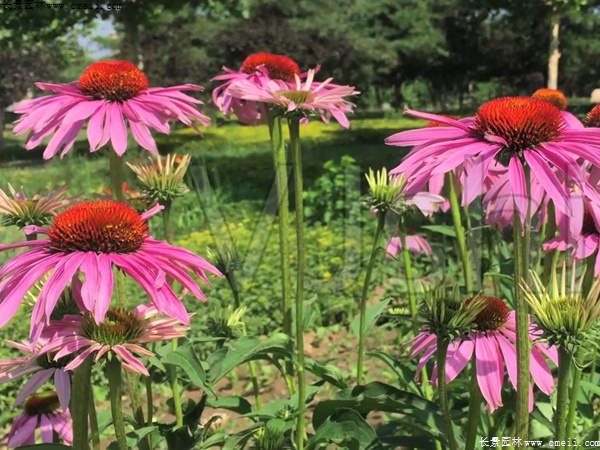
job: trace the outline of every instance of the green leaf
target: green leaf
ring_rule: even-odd
[[[305,358],[306,370],[316,375],[323,380],[341,389],[344,389],[348,387],[344,380],[344,376],[340,369],[335,366],[331,365],[327,365],[315,360],[309,358]]]
[[[365,321],[365,332],[367,336],[370,331],[375,324],[380,315],[381,315],[390,302],[390,299],[385,299],[378,303],[370,306],[366,308]],[[354,319],[350,325],[350,329],[355,335],[355,336],[359,337],[359,333],[360,315],[357,315]]]
[[[140,428],[126,434],[127,444],[128,448],[136,448],[141,440],[142,440],[149,434],[153,432],[158,430],[157,426],[146,427]],[[118,450],[118,445],[116,441],[114,441],[106,448],[109,450]]]
[[[208,374],[209,381],[214,384],[235,368],[249,361],[259,359],[270,359],[270,354],[279,354],[287,357],[291,357],[293,351],[290,337],[282,333],[276,333],[264,339],[253,336],[243,336],[235,340],[228,341],[226,348],[221,349],[209,356],[208,362],[210,367]]]
[[[434,437],[445,441],[445,437],[440,430],[444,429],[443,421],[437,405],[419,396],[409,392],[400,390],[392,386],[378,382],[373,382],[366,385],[343,390],[337,394],[335,398],[320,402],[316,407],[313,414],[313,425],[316,430],[339,408],[350,408],[363,415],[375,410],[386,412],[401,413],[408,418],[414,419],[426,427],[429,433]]]
[[[378,450],[383,448],[374,430],[359,413],[351,409],[343,408],[337,410],[323,422],[309,441],[305,450],[319,449],[322,444],[336,444],[342,448],[350,450]]]
[[[380,360],[387,364],[398,378],[398,380],[405,388],[410,389],[413,393],[417,394],[421,393],[420,389],[416,386],[413,380],[415,370],[414,366],[402,362],[392,357],[384,352],[377,351],[373,352],[367,352],[366,355]]]
[[[207,383],[206,377],[206,373],[200,361],[194,351],[189,347],[180,347],[175,351],[167,354],[164,358],[164,362],[168,364],[174,365],[182,369],[189,377],[191,382],[198,387],[205,390],[215,396],[215,394]]]
[[[251,412],[252,408],[250,404],[247,400],[242,397],[236,396],[222,396],[224,397],[208,398],[206,404],[207,407],[225,409],[241,414],[246,414]]]
[[[456,235],[455,231],[453,227],[449,225],[425,225],[421,227],[421,228],[435,232],[444,235],[451,237],[456,237]]]

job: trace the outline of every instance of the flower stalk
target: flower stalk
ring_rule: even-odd
[[[81,399],[90,398],[91,394],[91,384],[90,380],[91,376],[92,361],[93,357],[89,357],[73,372],[72,390],[70,408],[73,424],[73,450],[89,450],[88,435],[88,418],[89,402],[76,400]]]
[[[567,419],[567,415],[569,408],[569,394],[570,375],[573,359],[573,355],[567,350],[563,348],[558,348],[558,355],[559,359],[558,370],[557,395],[556,405],[555,422],[557,441],[565,440],[566,436]]]
[[[471,375],[469,393],[469,405],[467,423],[467,428],[465,450],[474,450],[476,443],[477,433],[481,415],[481,403],[483,398],[479,387],[477,381],[476,364],[474,357],[471,361]]]
[[[124,169],[124,165],[123,158],[118,155],[112,149],[109,153],[109,160],[110,182],[111,193],[117,201],[123,201],[123,191]]]
[[[444,422],[450,450],[458,450],[457,444],[455,439],[452,421],[449,408],[446,378],[446,367],[447,351],[449,343],[448,340],[438,336],[437,339],[437,350],[436,354],[438,373],[438,390],[440,407]]]
[[[304,340],[304,274],[305,254],[304,229],[303,184],[302,161],[300,142],[300,118],[291,116],[288,121],[294,171],[294,179],[296,222],[297,260],[296,315],[295,319],[296,329],[296,342],[298,362],[297,370],[298,388],[298,417],[296,434],[296,450],[303,450],[305,437],[305,416],[304,412],[306,405]]]
[[[377,226],[374,237],[373,245],[369,261],[367,266],[360,303],[359,322],[359,342],[357,368],[357,384],[362,384],[363,380],[363,373],[364,357],[366,345],[366,306],[372,274],[374,268],[379,247],[379,243],[384,230],[386,211],[377,211]],[[406,246],[404,242],[404,250]]]
[[[122,384],[121,363],[114,355],[106,364],[106,370],[109,383],[109,394],[111,405],[111,410],[117,446],[119,450],[127,450],[128,448],[123,413],[121,395]]]
[[[462,264],[465,287],[467,294],[471,294],[473,290],[472,272],[469,259],[465,232],[462,223],[461,210],[457,195],[455,184],[455,176],[451,171],[448,176],[449,192],[449,196],[452,218]]]
[[[292,322],[291,279],[290,252],[289,237],[291,233],[289,229],[289,208],[288,185],[288,171],[285,147],[282,128],[282,118],[270,109],[268,123],[274,160],[276,180],[276,186],[277,200],[279,207],[278,211],[280,254],[282,281],[282,294],[283,324],[284,332],[293,337]],[[288,370],[289,373],[293,372]]]
[[[89,408],[89,412],[90,427],[92,446],[92,450],[100,450],[100,436],[96,409],[94,399],[93,389],[90,384],[89,395],[90,393]]]

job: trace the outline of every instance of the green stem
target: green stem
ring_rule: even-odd
[[[402,252],[405,266],[405,275],[409,296],[409,308],[411,316],[411,322],[413,334],[416,336],[419,331],[417,303],[415,286],[410,253],[407,245],[406,238],[407,234],[402,217],[399,221],[398,225],[402,248]],[[423,368],[421,375],[422,386],[426,399],[431,400],[433,397],[433,392],[429,383],[427,372],[426,368]]]
[[[569,396],[568,398],[570,374],[572,363],[572,354],[564,348],[559,348],[558,351],[559,362],[558,369],[557,394],[555,418],[556,436],[558,441],[566,439],[566,426]],[[565,446],[560,446],[562,450]]]
[[[89,399],[91,386],[91,371],[93,360],[90,356],[74,371],[73,377],[70,409],[73,422],[73,449],[78,450],[89,450],[88,435],[88,418],[89,402],[77,400],[80,399]]]
[[[112,419],[113,417],[113,423],[117,445],[119,450],[128,450],[121,397],[122,384],[121,363],[116,357],[112,357],[106,364],[106,369],[109,385]]]
[[[448,341],[439,337],[437,339],[437,348],[436,357],[437,361],[438,389],[440,408],[443,418],[450,450],[456,450],[458,449],[455,438],[449,406],[446,379],[446,361],[448,345]]]
[[[577,408],[580,384],[582,377],[582,369],[575,364],[573,364],[573,379],[570,398],[569,403],[569,407],[565,431],[565,437],[569,438],[574,435],[572,433],[574,425],[575,417],[577,412]],[[584,352],[582,348],[580,348],[577,355],[577,359],[580,363],[582,361]]]
[[[471,375],[469,395],[469,409],[467,423],[466,443],[465,450],[474,450],[475,448],[478,428],[481,416],[481,407],[482,395],[477,381],[476,372],[476,365],[474,357],[471,361]]]
[[[517,386],[515,416],[515,429],[514,436],[524,440],[528,439],[529,413],[530,353],[528,306],[523,293],[519,286],[520,279],[527,285],[529,281],[529,260],[531,227],[530,200],[528,202],[526,215],[523,226],[516,204],[514,211],[514,224],[513,228],[515,272],[514,283],[514,290],[516,321],[517,373]],[[528,166],[525,171],[527,198],[530,199],[530,179]]]
[[[377,226],[374,237],[372,249],[369,261],[367,266],[359,308],[359,342],[357,368],[357,384],[362,384],[363,380],[363,374],[364,356],[366,345],[366,308],[367,298],[369,294],[370,283],[379,247],[379,243],[384,229],[386,212],[377,212]]]
[[[144,415],[142,406],[141,401],[141,397],[139,383],[140,376],[136,373],[127,371],[126,376],[129,389],[128,389],[134,418],[137,423],[139,427],[143,427],[145,423]],[[143,448],[143,445],[141,441],[139,446]]]
[[[172,391],[174,406],[174,410],[176,418],[176,423],[177,427],[183,427],[183,414],[181,398],[180,386],[178,380],[177,367],[169,364],[168,370],[168,374],[170,383],[170,387]],[[178,339],[174,339],[172,342],[172,351],[176,352],[178,348]]]
[[[305,251],[304,234],[303,180],[302,161],[300,142],[299,118],[290,118],[288,122],[290,135],[290,141],[292,152],[292,158],[294,170],[294,185],[296,222],[297,262],[296,315],[295,319],[296,329],[296,342],[298,361],[297,373],[298,385],[298,414],[296,442],[296,450],[303,450],[305,437],[305,415],[306,397],[305,374],[304,337],[304,300],[303,296],[304,284]]]
[[[454,174],[450,172],[448,177],[449,191],[449,197],[454,228],[461,258],[466,291],[470,295],[473,291],[473,287],[472,274],[466,242],[466,235],[462,223],[461,214],[461,210],[456,191]]]
[[[109,148],[110,186],[113,197],[118,201],[123,201],[123,192],[122,187],[124,179],[124,162],[123,158],[117,155],[116,152]]]
[[[153,426],[153,409],[154,411],[153,402],[153,398],[152,377],[150,376],[146,377],[145,378],[146,394],[147,408],[147,419],[146,426]],[[152,433],[148,433],[148,445],[149,449],[153,449],[152,437]]]
[[[289,216],[288,178],[286,153],[282,129],[282,118],[271,113],[269,117],[269,127],[275,167],[277,200],[279,207],[278,213],[281,267],[282,275],[282,289],[284,325],[284,330],[289,336],[293,336],[292,323],[291,276],[289,235],[290,237]]]
[[[164,202],[164,208],[161,213],[163,224],[163,229],[165,237],[166,242],[171,243],[173,242],[173,231],[171,222],[170,218],[171,218],[172,202]]]
[[[96,408],[95,406],[93,390],[90,384],[90,392],[89,411],[88,409],[90,424],[90,428],[92,444],[92,450],[100,450],[100,436],[98,424]]]
[[[547,208],[547,221],[545,224],[545,229],[542,234],[545,242],[555,237],[557,229],[555,213],[555,209],[553,201],[550,201]],[[553,265],[554,255],[558,253],[554,250],[545,253],[544,258],[543,271],[541,280],[543,285],[547,286],[550,281]]]
[[[399,231],[402,248],[402,252],[405,265],[405,277],[408,289],[409,297],[409,308],[411,316],[411,322],[413,333],[416,337],[419,331],[418,319],[417,314],[418,314],[416,300],[416,292],[412,270],[411,257],[407,244],[405,227],[401,218],[399,225]]]
[[[178,428],[183,426],[183,412],[181,398],[181,389],[179,384],[177,367],[171,364],[168,368],[168,374],[173,397],[174,406],[174,410],[176,418],[176,425]],[[162,214],[163,228],[165,239],[168,243],[172,243],[173,239],[173,233],[170,219],[171,217],[171,212],[172,202],[165,202]],[[179,339],[175,338],[172,342],[172,351],[176,353],[179,343]]]
[[[235,270],[231,269],[225,275],[232,291],[234,299],[234,305],[237,310],[241,305],[241,299],[239,287],[235,275]]]

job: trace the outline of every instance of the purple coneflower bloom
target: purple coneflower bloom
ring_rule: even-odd
[[[13,132],[18,135],[30,130],[26,145],[27,151],[37,147],[45,137],[53,135],[44,152],[44,159],[49,159],[62,149],[61,158],[71,149],[78,134],[88,119],[87,134],[91,152],[96,151],[111,141],[114,151],[120,156],[127,150],[127,123],[136,142],[145,149],[154,152],[158,151],[149,129],[168,134],[170,130],[168,120],[178,120],[197,129],[191,118],[204,125],[209,125],[210,119],[197,110],[196,105],[203,103],[181,92],[186,90],[203,91],[202,87],[190,84],[165,88],[151,88],[145,75],[132,63],[125,61],[101,61],[92,64],[84,71],[77,82],[62,84],[35,83],[41,90],[52,90],[55,94],[23,102],[14,108],[14,112],[22,115],[16,123]]]
[[[36,429],[40,429],[41,440],[45,443],[53,443],[55,432],[65,445],[71,445],[73,438],[73,432],[71,424],[71,417],[68,410],[61,411],[58,396],[53,392],[49,393],[30,397],[25,404],[24,412],[15,418],[12,423],[9,432],[4,436],[2,440],[8,440],[7,444],[8,448],[15,448],[26,445],[34,445],[36,442]]]
[[[264,85],[270,80],[279,80],[293,88],[295,75],[304,78],[307,74],[301,74],[297,63],[287,56],[268,53],[257,53],[247,57],[238,72],[224,67],[226,74],[215,77],[212,81],[226,81],[222,85],[214,89],[212,95],[213,103],[228,117],[232,114],[236,115],[239,121],[248,124],[267,123],[267,113],[264,104],[245,98],[231,95],[230,88],[240,81],[246,81],[260,87]]]
[[[505,366],[513,388],[517,388],[516,326],[514,312],[510,310],[502,300],[494,297],[480,297],[485,299],[487,304],[476,318],[476,330],[463,338],[457,338],[449,345],[446,366],[446,381],[450,382],[459,375],[473,357],[476,368],[476,375],[479,388],[491,412],[502,406],[501,392],[504,381]],[[554,389],[553,376],[543,355],[551,359],[554,363],[559,364],[556,348],[547,346],[541,343],[534,343],[531,348],[530,372],[535,383],[543,392],[549,395]],[[418,375],[426,363],[435,353],[437,349],[436,336],[425,329],[408,343],[411,347],[411,357],[415,357],[424,351],[417,368]],[[534,326],[530,325],[530,338],[533,342],[537,335],[533,332]],[[533,408],[533,397],[530,385],[530,412]],[[433,381],[437,380],[437,368],[434,364]]]
[[[484,191],[484,183],[489,169],[495,165],[508,167],[508,182],[521,218],[525,218],[528,199],[525,178],[525,165],[531,173],[531,179],[543,186],[557,208],[569,215],[568,194],[554,170],[562,172],[566,180],[581,187],[583,183],[583,176],[577,160],[581,158],[596,165],[600,165],[600,130],[591,128],[573,129],[567,125],[559,109],[547,101],[528,97],[508,97],[492,100],[481,106],[473,118],[456,120],[441,116],[409,110],[405,112],[413,116],[446,124],[447,126],[406,131],[390,136],[386,141],[387,145],[406,146],[415,146],[404,161],[390,173],[405,173],[408,179],[407,189],[414,192],[421,190],[433,175],[446,173],[458,169],[464,170],[463,189],[463,204],[468,205]]]
[[[114,201],[93,201],[76,205],[59,214],[48,228],[29,227],[29,231],[46,234],[48,238],[8,245],[0,245],[0,251],[21,247],[34,247],[7,262],[0,270],[0,326],[6,324],[16,313],[26,292],[47,273],[52,270],[51,275],[46,280],[34,307],[31,319],[31,336],[34,341],[48,320],[62,292],[79,270],[85,277],[81,289],[81,300],[86,310],[93,313],[97,325],[103,321],[110,304],[113,288],[113,265],[121,269],[143,288],[159,312],[178,319],[183,323],[189,324],[189,315],[171,286],[170,280],[175,280],[198,299],[207,300],[199,286],[187,272],[192,270],[204,283],[209,284],[206,272],[221,276],[217,269],[202,258],[186,250],[155,239],[149,235],[146,219],[162,210],[160,205],[141,215],[132,208],[122,203]]]
[[[180,324],[173,318],[157,318],[158,312],[154,306],[146,305],[140,305],[132,311],[121,309],[110,309],[106,312],[105,319],[102,323],[98,323],[90,313],[83,315],[67,315],[59,321],[53,321],[43,330],[43,336],[48,338],[49,342],[41,349],[42,353],[55,353],[54,360],[70,356],[72,360],[65,366],[65,370],[75,370],[86,358],[95,353],[95,362],[99,361],[101,357],[110,352],[117,356],[122,360],[124,368],[148,377],[148,371],[142,363],[134,354],[151,357],[155,354],[140,345],[152,342],[175,339],[184,336],[189,327]]]
[[[26,382],[15,401],[16,406],[20,405],[28,396],[34,393],[50,379],[53,378],[54,383],[61,407],[64,411],[68,408],[71,394],[71,383],[69,374],[65,371],[65,367],[69,361],[65,359],[54,360],[54,355],[48,354],[41,354],[40,349],[49,342],[45,339],[39,339],[35,344],[25,341],[19,343],[11,341],[6,341],[10,346],[26,354],[25,356],[0,360],[0,384],[15,380],[26,375],[32,375],[30,379]]]
[[[332,77],[323,82],[314,82],[315,69],[310,69],[303,84],[298,74],[294,74],[294,83],[285,82],[280,80],[267,80],[260,85],[249,80],[240,80],[234,83],[228,88],[228,92],[231,96],[246,100],[278,106],[289,112],[296,111],[305,117],[311,114],[318,114],[324,122],[328,123],[330,114],[346,129],[350,126],[346,114],[352,111],[354,105],[344,98],[360,93],[351,86],[343,86],[331,84]]]

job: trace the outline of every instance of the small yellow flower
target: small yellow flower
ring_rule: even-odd
[[[331,279],[332,275],[329,271],[325,271],[323,274],[323,281],[329,281],[327,280]]]

